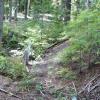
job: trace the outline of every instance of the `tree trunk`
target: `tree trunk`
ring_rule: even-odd
[[[30,4],[30,0],[28,0],[27,9],[27,14],[29,15]]]
[[[89,9],[91,5],[91,0],[86,0],[85,5],[87,10],[88,9]]]
[[[3,28],[3,22],[4,10],[4,4],[3,0],[0,0],[0,45],[2,41]]]
[[[27,13],[28,15],[27,9],[28,5],[27,7],[28,1],[29,0],[25,0],[25,9],[24,7],[25,11],[25,19],[27,19]]]
[[[9,0],[9,20],[11,23],[12,17],[12,0]]]
[[[18,8],[18,0],[15,0],[15,8],[14,19],[17,20],[17,16]]]

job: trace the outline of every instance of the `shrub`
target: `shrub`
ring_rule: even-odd
[[[58,76],[64,79],[72,80],[76,78],[75,73],[73,72],[68,68],[60,68],[56,73]]]
[[[21,61],[21,59],[17,58],[11,58],[7,57],[9,58],[2,56],[0,56],[0,73],[10,77],[13,79],[20,79],[25,76],[27,75],[25,68]]]
[[[98,9],[94,9],[96,10],[88,10],[82,11],[76,20],[69,23],[70,24],[66,27],[65,32],[66,30],[66,35],[69,35],[71,38],[69,42],[70,42],[70,43],[69,47],[65,49],[63,53],[61,55],[61,61],[65,63],[65,62],[69,63],[67,62],[72,62],[77,61],[75,62],[79,63],[79,66],[76,66],[80,68],[80,67],[84,67],[86,64],[88,68],[92,63],[95,63],[99,61],[100,59],[100,48],[99,50],[100,44],[100,29],[99,31],[100,27],[100,22],[99,24],[100,20],[99,15],[100,14]]]

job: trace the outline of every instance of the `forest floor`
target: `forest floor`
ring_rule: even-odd
[[[37,61],[32,61],[33,67],[30,68],[30,75],[36,76],[38,83],[44,84],[43,85],[44,89],[39,92],[36,92],[34,88],[34,80],[31,87],[32,88],[27,91],[19,91],[18,88],[18,81],[14,81],[8,78],[1,75],[0,78],[0,88],[1,88],[8,91],[9,92],[11,92],[15,94],[22,99],[14,97],[10,94],[7,94],[3,92],[0,92],[0,100],[58,100],[60,99],[55,99],[50,93],[50,86],[51,88],[52,86],[54,90],[51,90],[51,91],[58,90],[64,91],[66,87],[73,87],[77,93],[82,90],[82,87],[86,85],[94,76],[99,75],[100,75],[100,70],[100,66],[94,66],[90,69],[85,71],[84,73],[80,74],[78,74],[76,80],[70,81],[72,80],[62,80],[61,78],[57,78],[56,75],[55,71],[61,67],[60,61],[58,55],[64,48],[68,47],[68,41],[64,41],[64,42],[58,44],[53,47],[48,49],[45,54],[43,58],[41,59],[37,59]],[[90,100],[100,100],[100,99],[88,99]],[[99,82],[100,80],[100,76],[98,78]],[[99,93],[100,91],[100,86],[99,88]],[[42,96],[42,99],[39,99],[39,97],[41,98]],[[86,100],[88,100],[87,99],[83,99]],[[99,95],[100,97],[100,92]],[[69,98],[68,100],[70,100]],[[81,100],[80,98],[79,100]]]

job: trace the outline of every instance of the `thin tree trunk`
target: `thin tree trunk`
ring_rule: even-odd
[[[91,5],[91,0],[86,0],[85,5],[86,5],[86,9],[89,9]]]
[[[4,4],[3,0],[0,0],[0,45],[2,41],[3,28],[3,22],[4,10]]]
[[[29,15],[30,4],[30,0],[28,0],[27,9],[27,14]]]
[[[17,16],[18,8],[18,0],[15,0],[15,10],[14,19],[17,20]]]
[[[12,17],[12,0],[9,0],[9,20],[11,23]]]
[[[27,19],[27,13],[28,15],[27,9],[28,5],[27,7],[28,1],[29,0],[25,0],[25,9],[24,7],[25,11],[25,19]]]

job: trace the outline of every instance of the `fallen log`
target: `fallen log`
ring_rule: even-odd
[[[64,42],[69,40],[70,38],[71,37],[67,38],[66,38],[56,42],[52,45],[50,47],[46,48],[45,53],[50,52],[48,51],[56,46],[59,45]]]

